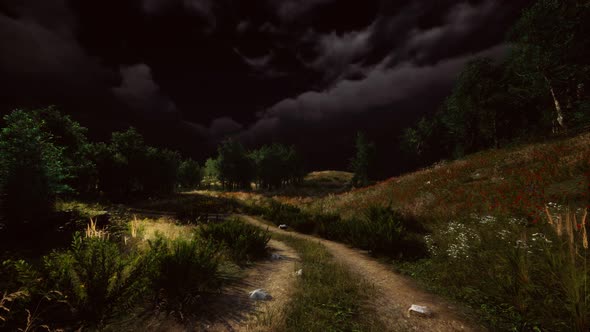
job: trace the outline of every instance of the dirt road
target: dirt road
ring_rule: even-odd
[[[268,259],[258,262],[251,267],[245,270],[246,275],[242,277],[240,281],[224,288],[221,294],[217,294],[208,301],[206,307],[202,308],[198,319],[190,320],[184,324],[171,317],[149,318],[142,326],[143,331],[158,332],[173,332],[192,331],[215,332],[248,332],[277,331],[276,325],[282,322],[283,309],[289,299],[296,277],[294,273],[296,264],[299,260],[298,254],[290,247],[279,241],[271,240],[269,244],[270,252],[280,255],[282,259]],[[249,292],[257,289],[263,289],[273,297],[269,300],[256,301],[249,298]]]
[[[466,316],[462,314],[460,309],[451,305],[443,299],[419,289],[410,279],[395,273],[390,268],[368,256],[365,252],[348,247],[342,244],[299,233],[281,230],[277,228],[269,228],[272,232],[289,235],[321,243],[330,251],[337,261],[349,267],[351,271],[358,273],[376,288],[376,297],[370,304],[379,315],[386,326],[390,327],[392,331],[432,331],[436,332],[457,331],[485,331],[485,329],[470,321]],[[408,309],[413,304],[426,306],[433,311],[433,317],[420,317],[416,315],[408,316]],[[267,229],[268,225],[253,217],[241,215],[241,218],[249,223]]]
[[[253,267],[247,270],[247,274],[240,283],[230,289],[226,289],[220,298],[208,306],[210,321],[201,323],[201,331],[273,331],[273,325],[280,322],[283,308],[287,302],[295,279],[294,273],[295,269],[295,262],[299,261],[299,256],[293,249],[281,242],[272,239],[269,244],[272,253],[280,255],[280,259],[269,259],[258,263]],[[272,299],[265,301],[255,301],[249,298],[249,292],[256,289],[263,289],[271,295]]]

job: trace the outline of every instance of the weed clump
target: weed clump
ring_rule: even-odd
[[[215,243],[198,238],[187,240],[183,239],[167,240],[160,236],[150,243],[150,250],[147,256],[150,263],[147,273],[150,287],[155,293],[157,306],[160,310],[177,313],[181,318],[187,313],[187,309],[194,308],[204,294],[218,291],[223,283],[223,276],[220,271],[221,257],[219,253],[219,247]]]
[[[264,257],[267,255],[267,245],[270,240],[270,235],[268,231],[263,231],[256,227],[245,223],[236,218],[232,218],[221,223],[212,223],[208,225],[200,230],[200,236],[206,239],[209,239],[224,246],[228,249],[231,259],[237,264],[242,265]]]

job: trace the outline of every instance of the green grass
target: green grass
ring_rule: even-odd
[[[224,246],[228,249],[231,260],[237,264],[242,266],[264,257],[268,256],[267,245],[270,239],[270,235],[268,230],[264,231],[254,226],[245,223],[236,218],[232,218],[220,223],[212,223],[207,225],[199,230],[199,234],[202,238],[209,239]]]
[[[272,235],[276,239],[286,243],[297,251],[301,258],[301,262],[295,269],[302,269],[303,273],[296,282],[295,289],[291,300],[284,309],[283,317],[285,317],[284,325],[278,329],[284,331],[382,331],[386,330],[377,319],[376,314],[363,305],[370,300],[375,290],[359,276],[352,273],[345,267],[336,263],[330,253],[321,244],[284,235]]]

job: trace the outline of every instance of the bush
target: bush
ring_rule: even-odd
[[[143,274],[146,262],[135,255],[126,256],[122,254],[117,244],[110,241],[97,238],[82,238],[76,235],[70,250],[63,252],[54,252],[44,258],[44,270],[47,276],[49,289],[59,289],[66,297],[74,310],[75,316],[79,319],[99,326],[116,313],[118,308],[122,308],[133,303],[144,291]]]
[[[157,292],[156,302],[166,310],[182,314],[197,304],[199,299],[203,294],[219,290],[222,284],[223,277],[219,270],[221,259],[218,245],[212,242],[197,238],[189,240],[167,240],[159,236],[156,240],[150,242],[150,248],[149,259],[151,263],[148,273],[152,289]]]
[[[268,231],[263,231],[256,227],[245,223],[238,219],[234,218],[220,223],[212,223],[203,228],[200,233],[203,238],[210,239],[218,243],[222,244],[228,248],[231,258],[234,262],[240,265],[267,256],[267,245],[270,239],[270,235]]]
[[[309,234],[315,231],[315,223],[310,215],[301,211],[299,208],[289,205],[279,203],[272,200],[270,206],[266,207],[262,214],[263,218],[267,219],[278,225],[282,224],[286,224],[290,227],[300,232]]]

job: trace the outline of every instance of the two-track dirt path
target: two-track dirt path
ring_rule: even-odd
[[[215,332],[248,332],[277,331],[274,326],[282,322],[283,309],[288,302],[295,283],[295,265],[299,260],[299,256],[295,250],[280,241],[272,240],[269,242],[270,252],[280,255],[281,259],[268,259],[260,261],[245,270],[245,275],[237,282],[222,289],[221,294],[215,294],[201,310],[197,319],[191,319],[185,324],[178,322],[173,318],[168,317],[147,319],[142,329],[147,332],[175,332],[192,331]],[[249,292],[256,289],[263,289],[273,297],[269,300],[256,301],[249,298]]]
[[[295,264],[299,259],[298,254],[290,247],[280,241],[272,240],[268,243],[272,253],[282,256],[277,260],[270,259],[256,263],[256,265],[246,271],[246,275],[241,282],[224,290],[221,296],[208,305],[205,315],[209,319],[201,322],[200,331],[269,331],[273,329],[271,322],[278,323],[281,318],[283,308],[288,301],[295,279]],[[272,299],[265,301],[255,301],[249,298],[249,292],[259,288],[263,289],[271,295]]]
[[[368,304],[374,308],[385,325],[389,327],[391,331],[434,331],[438,332],[455,331],[485,331],[485,329],[472,322],[456,307],[451,305],[446,301],[419,288],[409,279],[394,272],[383,264],[375,260],[362,251],[350,248],[342,244],[299,233],[283,231],[277,228],[268,228],[273,232],[292,236],[321,243],[331,252],[337,262],[344,264],[352,271],[359,274],[376,288],[376,297]],[[413,315],[409,317],[407,311],[412,304],[425,305],[433,311],[434,315],[428,318]],[[266,229],[268,225],[253,217],[242,215],[241,218],[247,222]]]

